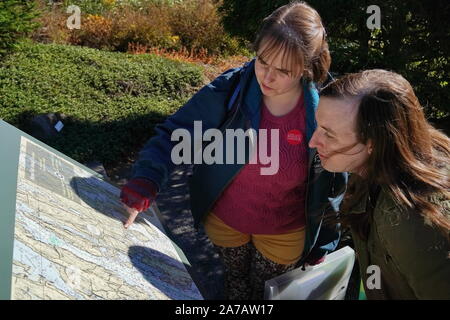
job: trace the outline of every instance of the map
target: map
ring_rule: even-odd
[[[156,299],[160,300],[173,299],[203,299],[186,269],[172,242],[167,236],[157,215],[155,206],[138,216],[134,224],[127,229],[122,226],[128,215],[119,200],[119,189],[102,180],[96,175],[73,162],[68,161],[22,135],[20,142],[14,234],[11,285],[11,299]]]

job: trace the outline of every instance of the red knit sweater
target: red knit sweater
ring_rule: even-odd
[[[296,107],[286,115],[279,117],[273,116],[262,102],[260,129],[267,129],[268,155],[271,155],[270,147],[271,141],[271,129],[279,129],[279,168],[277,173],[273,175],[261,175],[260,167],[269,167],[271,164],[261,165],[260,160],[255,164],[246,164],[226,189],[213,208],[212,212],[231,227],[243,233],[250,234],[280,234],[305,226],[305,197],[308,163],[306,133],[306,114],[302,94]]]

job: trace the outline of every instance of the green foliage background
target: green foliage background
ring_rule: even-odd
[[[107,164],[117,161],[140,147],[153,134],[153,127],[179,108],[203,82],[201,68],[189,64],[172,61],[153,55],[133,55],[121,53],[105,52],[94,49],[62,45],[50,45],[22,43],[17,51],[0,64],[0,118],[28,132],[28,125],[34,116],[42,113],[61,112],[69,117],[64,121],[65,127],[57,138],[48,142],[53,147],[80,162],[86,162],[94,159]]]
[[[36,4],[34,1],[22,0],[0,0],[0,56],[4,55],[15,46],[18,40],[39,26],[34,20],[39,15],[36,9]]]
[[[428,116],[434,118],[448,116],[450,112],[450,48],[450,2],[446,0],[425,1],[419,0],[400,1],[396,0],[375,1],[371,0],[311,0],[307,2],[318,11],[324,22],[328,35],[332,60],[331,71],[338,74],[357,72],[364,69],[379,68],[391,70],[401,74],[411,82]],[[252,42],[264,17],[268,16],[274,9],[289,2],[284,0],[223,0],[221,11],[224,15],[224,25],[231,34],[243,37]],[[370,5],[379,5],[381,13],[381,29],[373,31],[367,28],[366,22],[372,13],[365,12]]]
[[[0,117],[27,132],[31,118],[38,114],[59,112],[68,115],[62,133],[48,144],[80,162],[98,160],[107,165],[119,161],[140,147],[152,135],[154,126],[179,108],[203,83],[202,68],[150,55],[135,55],[91,49],[75,46],[34,44],[30,41],[18,42],[38,26],[35,19],[39,14],[34,1],[18,0],[1,0],[0,5]],[[411,82],[429,118],[443,120],[444,126],[450,127],[450,89],[450,2],[446,0],[425,1],[417,0],[402,1],[390,0],[375,2],[371,0],[309,0],[309,4],[319,11],[326,27],[333,61],[331,71],[337,75],[373,68],[382,68],[399,72]],[[189,47],[205,47],[196,40],[206,31],[215,35],[207,41],[223,53],[244,51],[234,36],[252,42],[263,19],[278,7],[289,2],[285,0],[237,0],[205,1],[203,6],[195,6],[194,0],[125,0],[121,1],[59,0],[60,5],[79,4],[84,13],[102,14],[111,10],[121,10],[123,4],[145,12],[151,2],[169,8],[182,4],[176,14],[173,35],[183,34],[179,44]],[[221,3],[220,11],[228,33],[219,36],[217,30],[223,30],[220,21],[212,20],[217,28],[208,30],[197,9],[211,10],[212,3]],[[381,10],[381,30],[371,30],[365,25],[370,14],[365,11],[371,5],[378,5]],[[189,19],[183,19],[189,11]]]

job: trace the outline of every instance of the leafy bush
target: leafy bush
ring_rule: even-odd
[[[33,20],[38,16],[38,12],[36,10],[36,5],[34,1],[20,0],[2,0],[0,3],[0,56],[5,55],[8,51],[14,47],[18,40],[28,33],[35,29],[39,25]]]
[[[216,2],[209,0],[186,0],[181,3],[170,8],[170,24],[173,34],[179,36],[181,44],[189,49],[193,48],[198,49],[202,48],[206,49],[212,54],[225,54],[225,55],[242,53],[240,50],[240,45],[238,41],[227,34],[222,26],[221,17],[219,14]]]
[[[115,0],[89,1],[78,0],[76,1],[65,1],[63,6],[53,6],[43,5],[47,8],[45,16],[50,16],[54,18],[45,18],[41,20],[44,26],[35,38],[44,42],[68,43],[106,50],[126,52],[130,43],[138,44],[150,47],[180,50],[183,47],[197,51],[206,50],[211,55],[223,55],[248,54],[241,41],[229,35],[224,31],[218,11],[218,1],[214,0]],[[68,4],[79,5],[81,10],[81,30],[68,30],[64,23],[61,24],[60,14],[66,19],[70,16],[64,12]],[[50,39],[45,41],[45,34]]]
[[[15,54],[9,56],[0,66],[0,117],[27,132],[33,116],[43,113],[62,113],[69,117],[64,121],[65,127],[57,138],[48,142],[52,146],[80,162],[99,160],[106,164],[113,164],[141,146],[151,136],[154,125],[162,121],[170,114],[176,111],[201,84],[203,80],[199,67],[166,59],[152,55],[135,55],[100,51],[93,49],[62,45],[35,45],[23,43]]]
[[[104,17],[99,15],[93,15],[89,14],[86,18],[83,18],[82,23],[82,29],[78,32],[74,31],[71,35],[70,40],[71,43],[86,46],[93,48],[110,50],[115,49],[111,43],[111,36],[112,32],[113,20]]]
[[[159,7],[155,6],[148,9],[145,13],[133,10],[131,7],[126,7],[120,10],[111,11],[103,16],[97,15],[88,15],[82,19],[82,28],[79,30],[74,30],[71,40],[72,43],[94,48],[126,52],[129,43],[138,43],[158,47],[171,47],[177,42],[172,40],[170,27],[167,23],[168,12]]]
[[[37,20],[41,27],[36,30],[31,34],[30,38],[37,42],[44,43],[68,43],[71,35],[71,30],[67,28],[67,20],[69,16],[66,12],[61,10],[59,7],[50,5],[49,2],[45,2],[44,0],[37,0],[39,11],[40,9],[41,14]]]
[[[365,12],[372,2],[357,0],[307,0],[308,4],[315,8],[321,16],[327,30],[332,60],[331,71],[340,74],[355,72],[365,69],[382,68],[400,73],[412,84],[429,118],[450,118],[450,54],[450,42],[448,38],[450,34],[450,5],[444,0],[426,2],[419,0],[402,1],[388,0],[379,3],[381,14],[381,29],[370,30],[365,26],[370,15]],[[252,42],[264,18],[281,5],[287,4],[290,0],[223,0],[220,7],[226,30],[235,36],[241,36]]]

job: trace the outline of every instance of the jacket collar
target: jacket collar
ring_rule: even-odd
[[[262,97],[262,93],[256,78],[254,67],[256,59],[252,59],[250,62],[246,63],[241,71],[242,75],[240,82],[242,90],[240,98],[240,102],[243,107],[244,114],[251,120],[252,126],[255,130],[259,130],[260,116],[260,106]],[[319,95],[315,84],[304,80],[302,81],[306,110],[306,129],[307,141],[309,142],[317,125],[315,118],[315,113],[317,109],[319,100]]]
[[[367,204],[368,200],[369,202],[368,193],[366,193],[362,198],[362,200],[355,205],[348,213],[351,214],[362,214],[366,212]]]
[[[387,186],[384,185],[380,186],[376,196],[377,197],[375,207],[382,208],[391,212],[396,206],[395,202],[389,201],[390,197],[388,196],[390,193]],[[361,214],[366,212],[367,207],[369,200],[370,202],[370,197],[369,192],[366,192],[358,203],[346,213],[353,214]],[[352,174],[349,179],[348,184],[353,183],[354,177]]]
[[[303,81],[303,89],[306,108],[307,140],[309,142],[311,138],[313,133],[317,126],[317,123],[315,117],[315,113],[317,109],[319,101],[319,95],[317,90],[315,84],[311,82]]]

